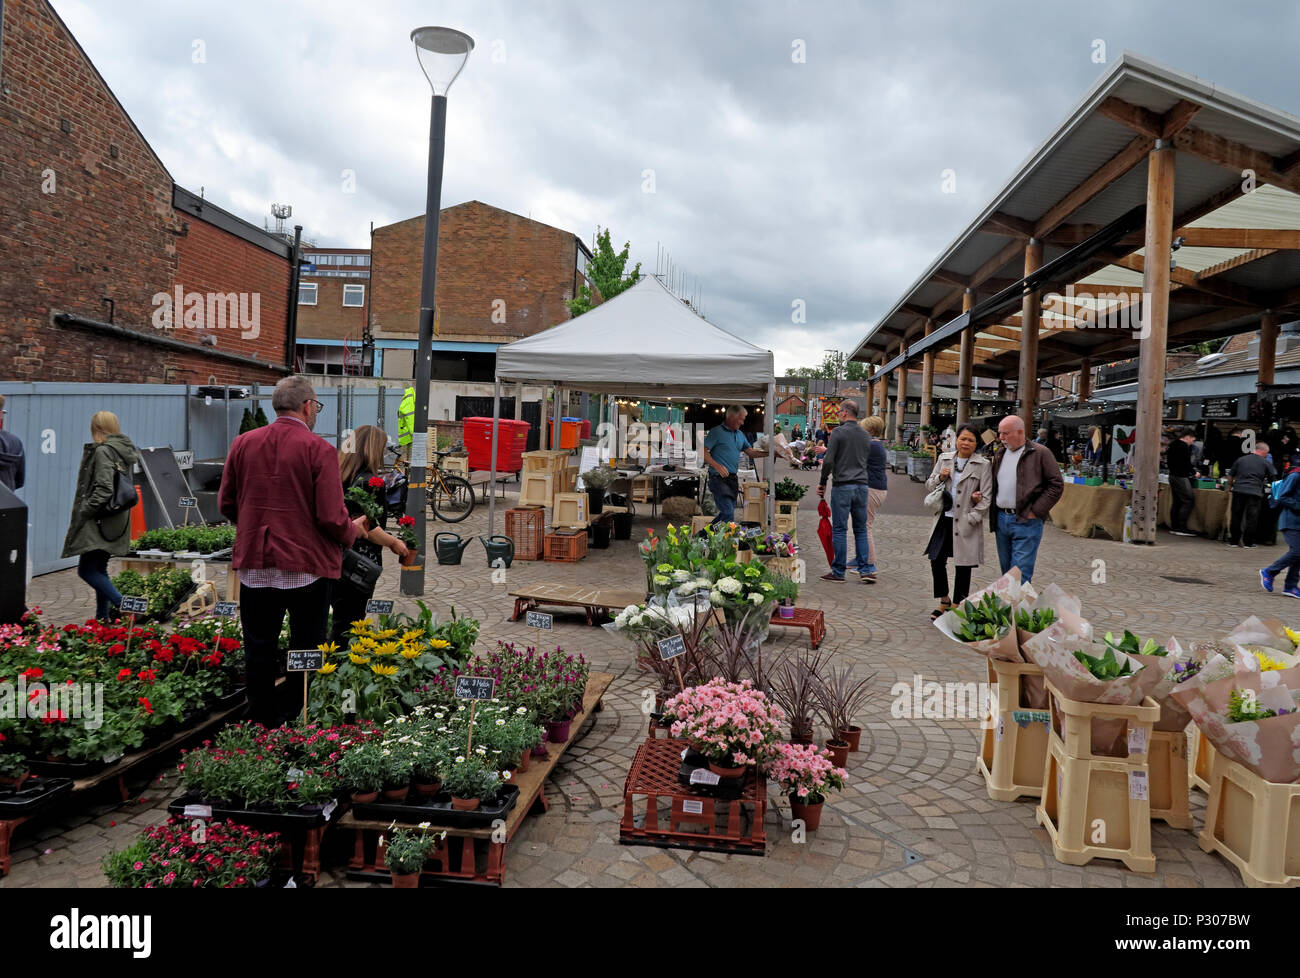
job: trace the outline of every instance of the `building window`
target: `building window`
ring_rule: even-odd
[[[343,289],[342,305],[345,307],[362,307],[364,304],[364,296],[365,286],[356,284],[344,284]]]
[[[316,283],[300,282],[298,299],[299,305],[309,305],[313,306],[317,304],[317,291],[318,287]]]

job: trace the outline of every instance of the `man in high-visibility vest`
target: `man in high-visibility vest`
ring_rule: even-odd
[[[413,436],[416,393],[414,387],[407,387],[399,405],[398,424],[398,441],[405,456],[409,461]]]

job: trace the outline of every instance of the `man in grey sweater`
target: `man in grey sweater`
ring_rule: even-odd
[[[869,494],[868,463],[871,437],[858,423],[858,407],[855,401],[845,400],[839,405],[843,420],[832,432],[822,466],[818,495],[824,499],[827,479],[833,477],[831,500],[834,557],[830,573],[822,576],[822,580],[839,583],[845,582],[847,533],[847,526],[851,515],[859,570],[869,568],[869,539],[867,531],[867,511]],[[861,573],[861,580],[866,584],[869,575]]]

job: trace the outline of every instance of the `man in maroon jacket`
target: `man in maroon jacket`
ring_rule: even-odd
[[[360,517],[355,525],[348,517],[335,449],[312,431],[322,403],[314,399],[312,384],[303,376],[290,376],[277,383],[271,403],[278,416],[272,424],[237,436],[224,466],[219,495],[219,510],[238,527],[231,564],[241,583],[241,615],[246,657],[246,680],[250,719],[275,727],[286,719],[276,707],[275,696],[279,637],[287,611],[292,649],[314,649],[325,640],[331,580],[339,578],[343,548],[349,548],[362,530]]]

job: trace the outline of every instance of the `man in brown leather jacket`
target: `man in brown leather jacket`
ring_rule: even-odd
[[[989,511],[991,528],[995,534],[1001,571],[1004,575],[1014,565],[1020,569],[1023,581],[1030,581],[1033,574],[1044,521],[1063,492],[1063,480],[1054,456],[1044,445],[1027,441],[1023,419],[1012,414],[999,423],[998,432],[1002,446],[992,459],[995,499]]]

